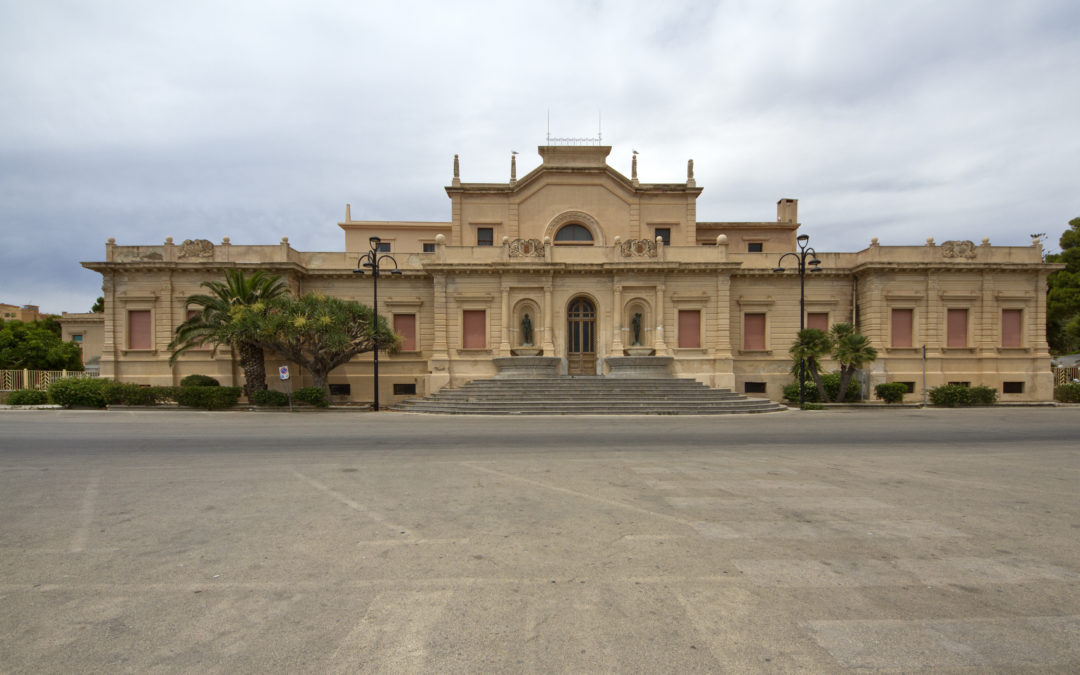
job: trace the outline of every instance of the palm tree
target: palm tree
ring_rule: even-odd
[[[832,356],[841,365],[841,374],[837,398],[837,402],[843,402],[847,389],[848,384],[854,372],[877,358],[877,352],[867,337],[857,333],[852,325],[848,323],[838,323],[833,326],[830,332],[830,337],[832,341]]]
[[[800,387],[804,387],[803,380],[805,374],[799,372],[801,364],[805,361],[806,369],[814,380],[819,396],[819,400],[824,402],[828,400],[821,377],[821,369],[820,362],[822,358],[829,354],[832,344],[830,336],[820,329],[809,328],[799,331],[796,341],[789,350],[794,361],[793,370]]]
[[[175,363],[178,357],[189,349],[209,344],[216,348],[226,344],[233,348],[239,357],[245,380],[244,389],[245,395],[266,388],[264,354],[262,348],[244,335],[243,331],[234,320],[240,310],[245,308],[260,309],[270,300],[288,294],[288,286],[277,276],[258,270],[249,277],[240,269],[229,269],[225,271],[226,283],[214,281],[204,282],[200,285],[210,290],[210,294],[189,296],[185,302],[188,307],[194,306],[200,309],[176,328],[174,339],[168,346],[171,351],[170,364]]]

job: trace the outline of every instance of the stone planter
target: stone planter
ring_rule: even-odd
[[[558,376],[560,372],[562,361],[559,357],[531,356],[521,356],[501,357],[493,359],[494,364],[498,370],[496,378],[542,378]]]
[[[673,357],[667,356],[614,356],[604,359],[609,370],[608,377],[615,378],[672,378]]]

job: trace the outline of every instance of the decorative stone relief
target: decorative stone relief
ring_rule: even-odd
[[[522,239],[518,238],[509,242],[509,253],[511,257],[544,257],[545,253],[545,246],[543,242],[537,239]]]
[[[656,257],[657,253],[657,246],[655,241],[647,239],[629,239],[618,243],[618,250],[623,257]]]
[[[213,257],[214,251],[214,244],[208,240],[202,239],[192,240],[188,239],[182,243],[178,254],[178,258],[209,258]]]
[[[941,244],[942,253],[944,258],[963,258],[972,259],[976,257],[976,248],[972,241],[964,240],[966,241],[946,241]]]
[[[164,258],[162,254],[161,247],[125,247],[114,254],[114,261],[119,262],[158,261],[162,261]]]

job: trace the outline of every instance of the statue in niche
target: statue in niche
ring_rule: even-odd
[[[640,338],[641,336],[642,318],[643,320],[642,313],[638,312],[633,315],[632,322],[633,339],[632,346],[640,346],[641,344]]]
[[[522,345],[525,346],[533,346],[533,329],[531,320],[529,314],[525,313],[521,321]]]

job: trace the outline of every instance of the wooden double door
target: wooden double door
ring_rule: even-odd
[[[595,375],[597,359],[596,352],[596,309],[592,302],[585,298],[576,298],[569,305],[567,315],[567,345],[568,375]]]

